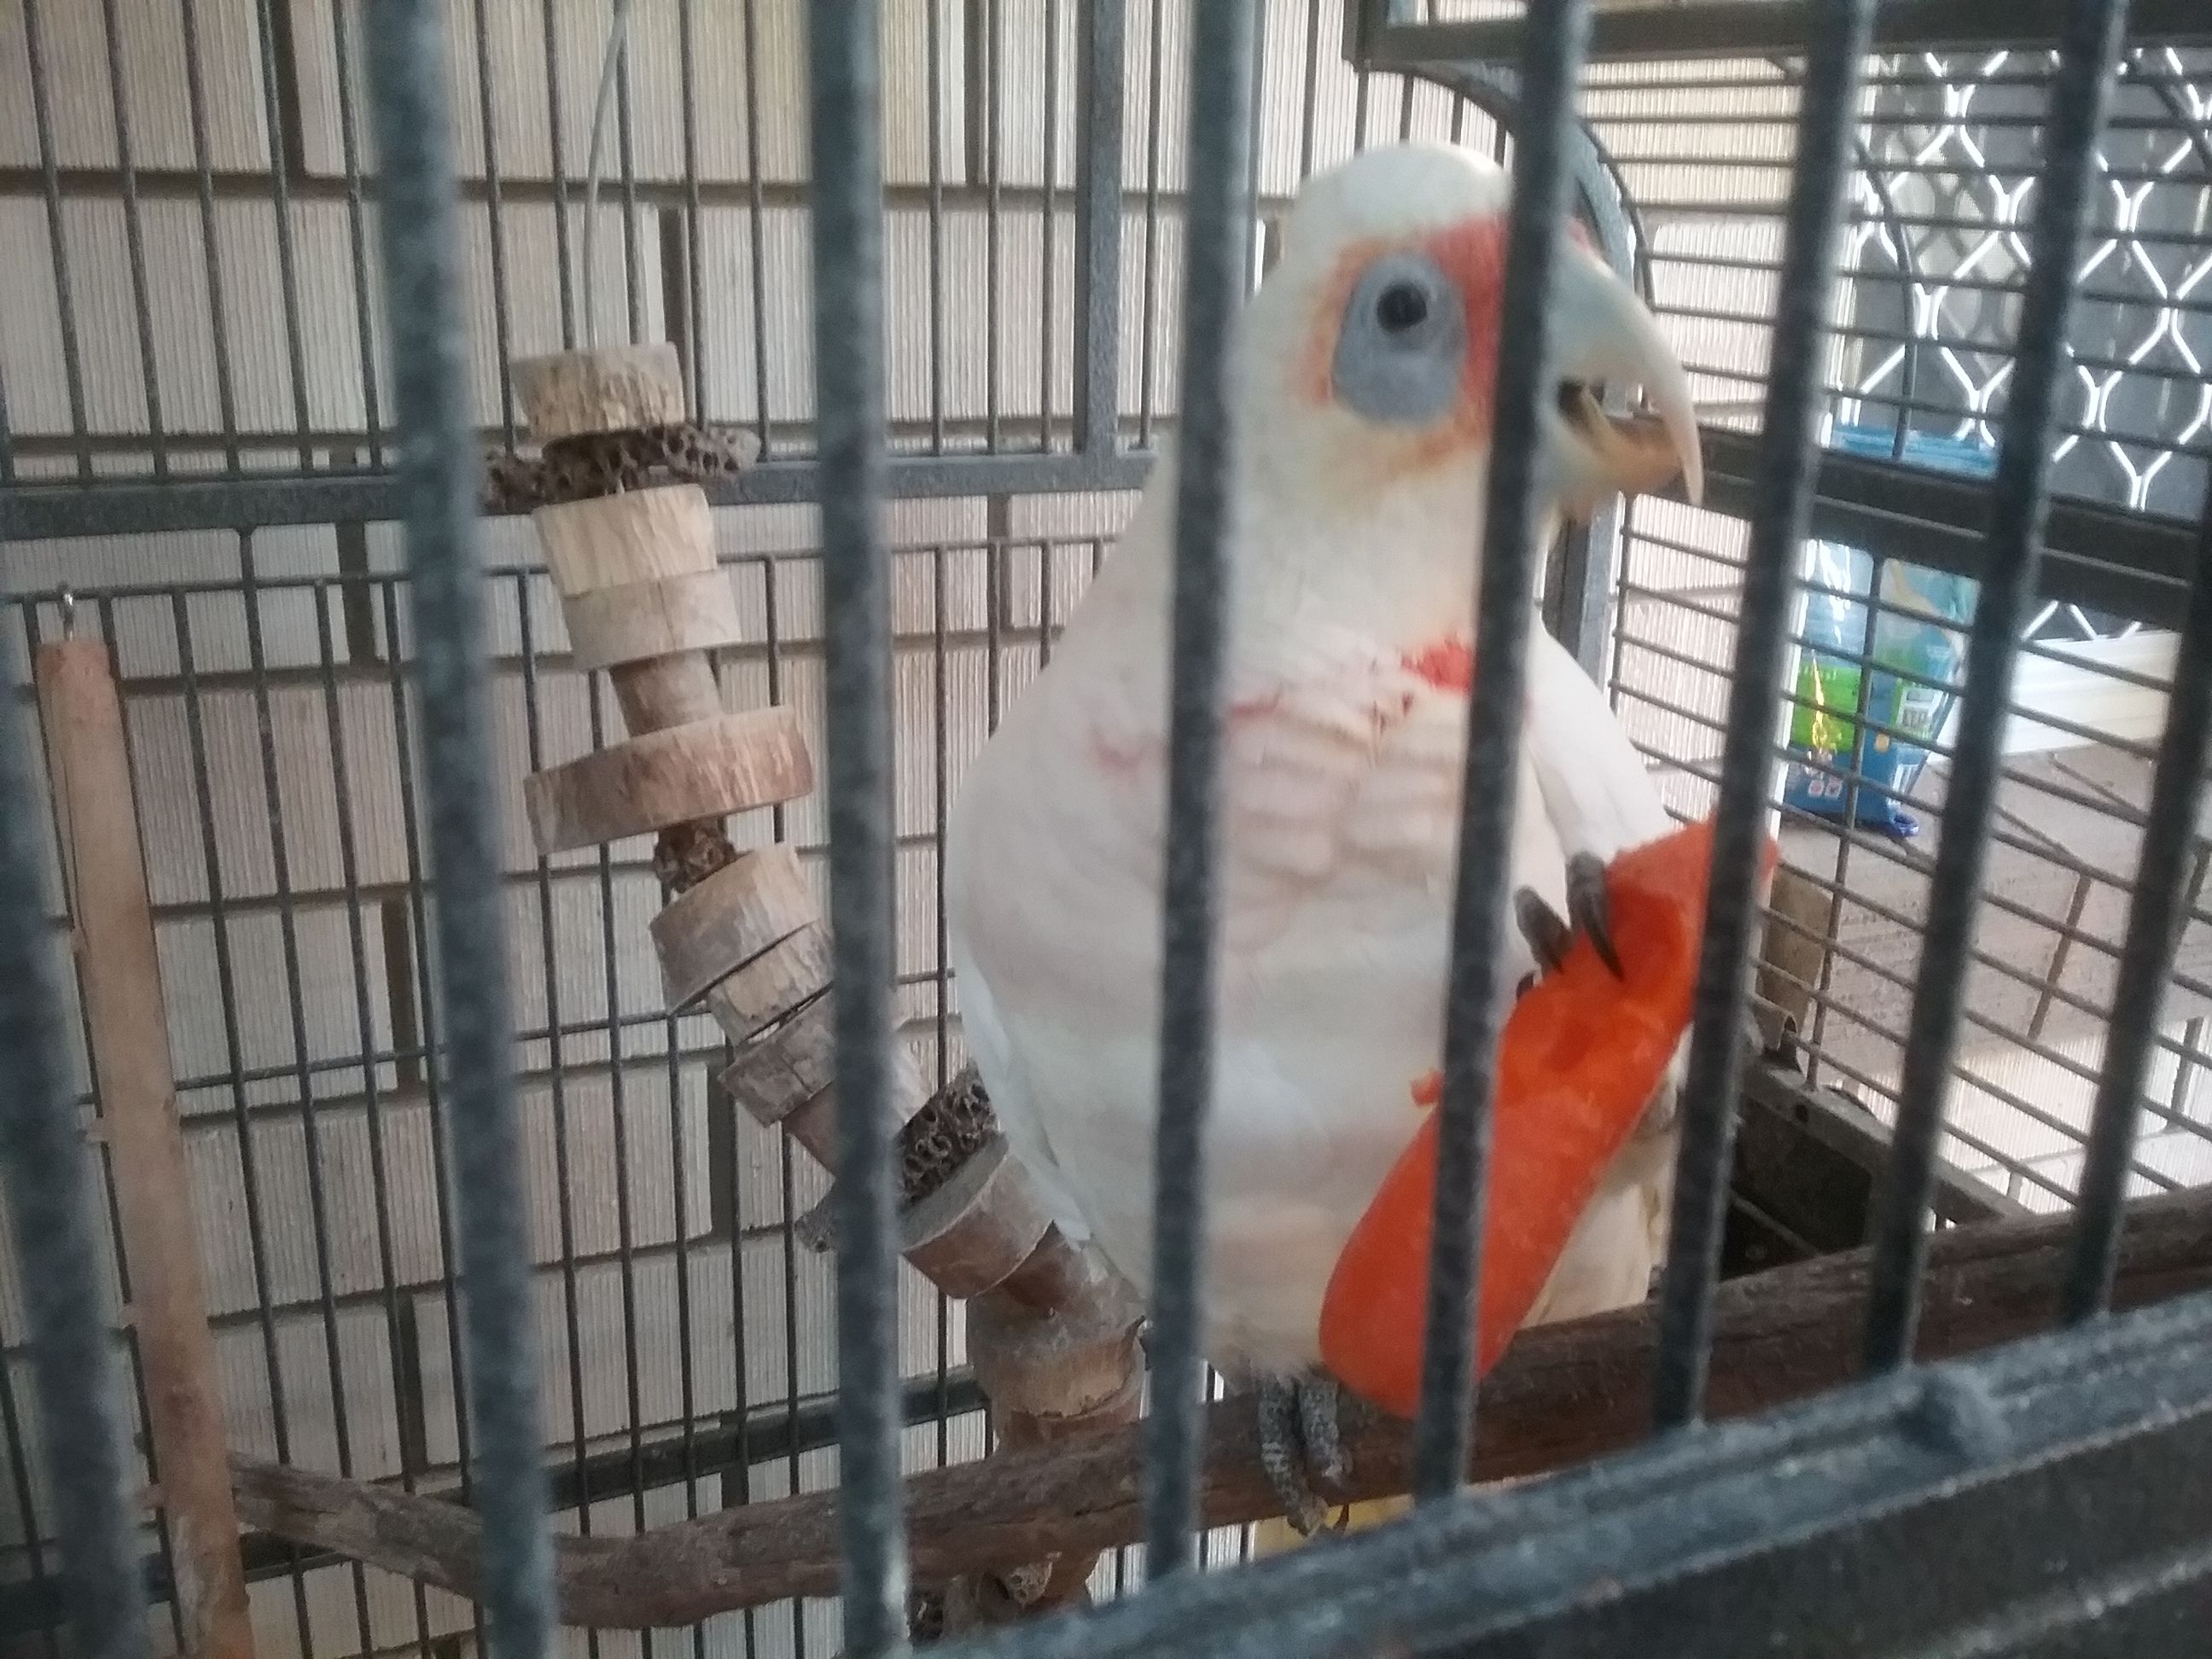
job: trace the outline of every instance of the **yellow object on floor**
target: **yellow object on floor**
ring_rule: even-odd
[[[1357,1502],[1332,1513],[1332,1522],[1342,1518],[1344,1531],[1354,1532],[1370,1528],[1403,1514],[1411,1507],[1412,1500],[1408,1495]],[[1255,1529],[1254,1551],[1255,1558],[1285,1553],[1304,1541],[1287,1521],[1279,1517],[1260,1523]]]

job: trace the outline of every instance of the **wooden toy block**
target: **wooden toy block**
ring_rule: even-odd
[[[556,588],[565,602],[599,590],[717,570],[711,511],[702,489],[688,483],[586,499],[538,508],[532,514]]]
[[[811,760],[795,714],[787,708],[770,707],[654,731],[525,779],[525,803],[536,845],[546,855],[789,800],[809,793],[814,784]]]
[[[680,423],[686,418],[680,364],[673,343],[659,342],[638,345],[605,347],[517,360],[513,366],[516,390],[532,435],[543,443],[573,435]]]
[[[661,964],[665,998],[672,1011],[684,1006],[712,986],[742,969],[813,921],[815,906],[794,850],[778,844],[747,854],[665,906],[648,924]]]
[[[901,1252],[915,1267],[951,1296],[965,1299],[994,1288],[1022,1265],[1053,1224],[1033,1178],[1012,1155],[1002,1135],[963,1162],[949,1180],[906,1210],[900,1218]]]
[[[687,652],[707,652],[740,642],[744,627],[726,573],[714,568],[705,570],[580,592],[563,606],[574,658],[579,669],[591,672]]]
[[[830,982],[830,941],[825,927],[812,921],[708,988],[702,1002],[732,1043],[742,1043],[824,992]]]

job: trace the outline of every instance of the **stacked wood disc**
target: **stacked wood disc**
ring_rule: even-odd
[[[544,854],[653,832],[656,868],[676,895],[650,925],[671,1009],[700,1005],[717,1020],[736,1052],[721,1080],[728,1094],[762,1124],[779,1125],[817,1160],[834,1166],[836,1129],[829,938],[791,848],[734,849],[721,828],[726,816],[801,797],[813,787],[811,758],[794,717],[781,708],[733,713],[723,709],[711,653],[742,641],[741,617],[714,553],[710,511],[702,490],[686,483],[539,507],[533,514],[580,668],[609,674],[629,734],[625,741],[528,778],[525,801],[535,842]],[[970,1353],[1011,1438],[1035,1443],[1101,1418],[1127,1421],[1138,1409],[1137,1310],[1125,1291],[1058,1232],[1030,1176],[994,1130],[959,1142],[956,1155],[907,1187],[901,1246],[909,1262],[951,1297],[972,1298]],[[518,387],[534,435],[545,441],[681,423],[684,418],[680,371],[671,346],[563,354],[517,364]],[[1090,1561],[1048,1562],[991,1583],[959,1585],[945,1600],[955,1626],[1079,1598]],[[902,1121],[923,1107],[926,1091],[902,1048],[896,1109]]]

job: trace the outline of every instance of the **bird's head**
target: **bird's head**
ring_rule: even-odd
[[[1404,144],[1372,149],[1308,181],[1284,227],[1279,259],[1247,308],[1238,356],[1243,440],[1253,464],[1263,472],[1364,490],[1407,484],[1422,495],[1479,501],[1490,452],[1507,240],[1508,177],[1498,166],[1458,148]],[[1656,489],[1680,474],[1692,501],[1703,484],[1697,429],[1684,371],[1640,298],[1604,264],[1576,229],[1565,244],[1553,295],[1556,386],[1540,410],[1540,513],[1582,518],[1613,494]],[[1599,402],[1609,391],[1642,397],[1650,411],[1614,419]]]

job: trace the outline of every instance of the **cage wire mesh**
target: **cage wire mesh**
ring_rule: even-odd
[[[0,487],[15,487],[0,556],[15,661],[68,625],[112,643],[123,685],[202,1249],[234,1449],[411,1490],[458,1492],[466,1461],[396,441],[363,72],[368,9],[320,0],[19,1],[0,16]],[[899,1035],[940,1082],[961,1060],[939,894],[945,802],[1009,699],[1048,659],[1133,501],[1152,440],[1174,429],[1182,298],[1192,7],[1186,0],[1119,7],[1125,75],[1094,94],[1092,9],[1073,0],[903,0],[882,9]],[[556,1525],[616,1534],[836,1481],[832,1261],[793,1228],[828,1180],[787,1142],[716,1097],[723,1039],[696,1012],[671,1018],[644,924],[660,901],[643,842],[538,858],[520,827],[519,780],[617,732],[603,680],[578,673],[526,519],[487,519],[495,787],[533,1291]],[[797,0],[635,0],[592,240],[595,314],[579,279],[587,132],[609,12],[603,5],[473,0],[447,15],[473,418],[490,449],[522,446],[515,359],[584,340],[673,340],[693,416],[751,434],[760,464],[716,493],[715,534],[747,642],[720,653],[726,705],[782,703],[823,747],[824,607],[814,489],[804,9]],[[2063,1208],[2080,1180],[2180,601],[2127,609],[2054,599],[2037,611],[2013,686],[1983,918],[1947,1109],[1945,1193],[1961,1213]],[[1893,1121],[1949,748],[1966,616],[1884,573],[1944,573],[1956,562],[1910,524],[1816,527],[1793,627],[1792,687],[1844,665],[1840,732],[1786,757],[1824,781],[1784,816],[1796,900],[1768,918],[1760,988],[1768,1087]],[[1871,61],[1852,141],[1853,185],[1821,404],[1831,454],[1984,469],[2002,428],[2052,58],[2045,52],[1905,52]],[[2206,490],[2212,407],[2212,51],[2131,50],[2098,159],[2052,486],[2183,538]],[[1589,133],[1610,156],[1638,274],[1692,372],[1710,432],[1754,431],[1766,375],[1802,64],[1796,59],[1596,64],[1583,77]],[[1745,520],[1674,501],[1635,501],[1620,520],[1617,579],[1595,632],[1578,643],[1685,814],[1711,809],[1745,556]],[[1253,273],[1299,179],[1355,149],[1402,136],[1510,153],[1492,113],[1419,78],[1347,63],[1340,0],[1264,7],[1255,71]],[[458,1652],[482,1634],[467,1603],[393,1577],[249,1536],[256,1644],[265,1653]],[[2132,1185],[2140,1191],[2212,1181],[2212,918],[2201,840]],[[30,1650],[56,1649],[53,1496],[34,1455],[21,1264],[0,1260],[0,1631]],[[907,1468],[980,1456],[992,1444],[961,1311],[902,1265],[896,1356]],[[825,1601],[721,1615],[684,1632],[562,1632],[567,1650],[829,1655],[837,1612]],[[1109,268],[1086,264],[1087,123],[1119,117]],[[749,815],[731,826],[740,845],[787,841],[819,888],[825,820],[817,799]],[[173,1580],[157,1512],[143,1538],[161,1626]],[[1103,1563],[1095,1588],[1133,1583],[1136,1555]],[[57,929],[67,925],[58,847],[48,848]],[[1105,295],[1111,357],[1086,364]]]

